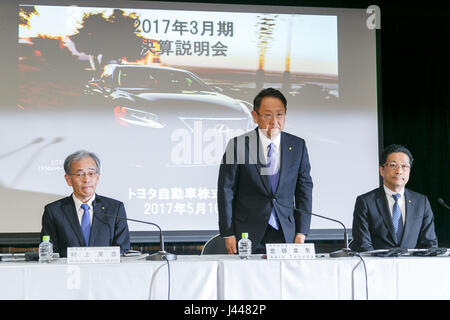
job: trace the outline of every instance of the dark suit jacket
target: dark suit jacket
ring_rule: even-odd
[[[437,239],[435,234],[433,214],[428,200],[426,196],[405,188],[405,216],[403,236],[400,243],[396,242],[392,220],[384,188],[380,187],[360,196],[357,197],[353,216],[353,225],[352,230],[353,240],[350,245],[353,250],[360,251],[366,251],[399,247],[407,249],[437,247]]]
[[[312,208],[312,189],[313,185],[310,173],[310,164],[304,139],[281,131],[281,162],[278,189],[273,193],[267,175],[261,175],[263,166],[259,160],[263,155],[258,156],[261,147],[257,129],[254,130],[237,138],[230,140],[219,170],[218,187],[218,206],[220,235],[224,237],[234,235],[239,240],[243,232],[248,233],[254,250],[261,241],[268,223],[271,210],[274,206],[282,228],[286,242],[292,243],[296,233],[308,234],[310,230],[310,215],[280,206],[279,203],[311,212]],[[250,137],[244,143],[240,144],[246,135]],[[235,154],[229,159],[227,153]],[[252,148],[256,146],[256,152],[251,152]]]
[[[49,235],[54,247],[54,252],[59,252],[60,256],[67,257],[67,247],[79,247],[86,246],[82,233],[74,202],[72,195],[49,204],[45,206],[42,221],[41,239],[43,235]],[[128,226],[126,220],[106,216],[101,213],[126,218],[126,214],[124,206],[122,202],[102,196],[96,195],[93,205],[93,216],[89,242],[89,246],[120,246],[121,252],[122,253],[130,249],[130,240]]]

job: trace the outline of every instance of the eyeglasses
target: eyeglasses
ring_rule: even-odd
[[[410,169],[411,167],[410,165],[406,164],[398,164],[394,162],[389,162],[391,163],[385,163],[384,166],[387,167],[392,170],[400,168],[405,171]]]
[[[265,121],[271,121],[274,117],[278,120],[281,120],[285,118],[286,113],[281,113],[271,114],[269,113],[261,114],[257,112],[258,115],[262,117]]]
[[[94,171],[90,171],[88,172],[82,172],[72,173],[68,175],[74,176],[78,178],[81,178],[86,176],[90,178],[91,178],[97,175],[99,173]]]

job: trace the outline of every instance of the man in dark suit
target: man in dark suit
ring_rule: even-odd
[[[309,232],[312,206],[312,183],[308,153],[303,139],[281,131],[284,127],[287,103],[285,97],[277,90],[269,88],[263,90],[255,97],[252,114],[255,122],[259,126],[254,130],[233,139],[229,142],[219,170],[218,185],[218,205],[220,234],[225,240],[225,245],[229,254],[237,253],[237,243],[241,237],[242,233],[247,233],[253,244],[252,249],[253,253],[265,253],[265,243],[304,243],[306,236]],[[292,210],[293,206],[305,212]]]
[[[383,179],[383,186],[357,197],[353,217],[353,225],[352,229],[353,239],[350,246],[355,251],[368,251],[380,249],[386,249],[398,247],[407,249],[437,247],[438,243],[435,232],[433,214],[428,200],[426,196],[405,188],[408,181],[413,160],[412,154],[406,147],[399,145],[391,145],[383,150],[380,160],[379,172]]]
[[[49,235],[54,247],[54,252],[59,252],[60,256],[67,257],[67,247],[98,246],[120,246],[121,253],[130,249],[130,240],[128,226],[126,220],[113,217],[127,218],[123,202],[97,195],[95,191],[100,177],[100,161],[96,155],[90,152],[82,150],[69,155],[64,162],[65,178],[67,184],[73,188],[73,195],[46,205],[43,214],[41,236]]]

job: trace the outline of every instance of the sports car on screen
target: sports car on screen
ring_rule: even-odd
[[[129,65],[107,64],[100,78],[91,80],[86,86],[85,93],[89,95],[97,95],[106,101],[112,106],[116,121],[124,126],[142,126],[157,129],[179,126],[181,123],[192,129],[192,122],[197,121],[202,121],[203,125],[221,131],[239,128],[247,131],[254,126],[251,114],[252,105],[245,101],[232,98],[221,93],[220,89],[211,87],[191,72],[180,69],[160,66],[142,65]]]

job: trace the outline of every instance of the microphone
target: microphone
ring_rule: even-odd
[[[350,257],[355,255],[355,254],[348,246],[348,235],[347,230],[345,226],[341,221],[337,220],[317,214],[308,211],[285,205],[278,201],[276,194],[273,198],[280,206],[297,211],[301,213],[304,213],[324,219],[338,223],[343,227],[344,231],[344,240],[345,246],[344,248],[331,253],[330,252],[330,257]]]
[[[128,218],[120,217],[116,215],[111,215],[104,212],[103,213],[104,209],[102,206],[101,211],[96,211],[93,213],[98,213],[108,217],[124,220],[141,223],[150,225],[155,226],[159,229],[160,241],[160,250],[157,252],[150,255],[146,257],[146,260],[159,261],[168,261],[177,260],[177,255],[165,251],[164,246],[164,241],[162,229],[155,223],[139,220]],[[93,207],[95,203],[96,204],[97,204],[95,200],[94,199]]]
[[[446,204],[442,198],[438,198],[437,201],[437,202],[449,210],[450,210],[450,207]]]

